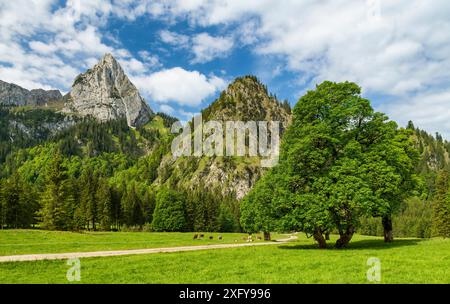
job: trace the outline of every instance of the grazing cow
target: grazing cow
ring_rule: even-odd
[[[213,236],[209,236],[209,239],[212,240],[213,240]]]
[[[250,234],[247,238],[247,242],[253,242],[252,234],[251,236]]]
[[[193,238],[193,240],[196,240],[198,238],[198,234],[195,234]]]
[[[261,236],[257,236],[257,240],[262,240]]]
[[[219,240],[222,240],[222,236],[220,234],[218,237]]]
[[[199,238],[202,239],[204,238],[204,234],[200,234]]]

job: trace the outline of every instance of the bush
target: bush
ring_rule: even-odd
[[[153,214],[153,218],[152,227],[154,231],[165,231],[169,232],[174,231],[184,231],[186,228],[185,201],[184,196],[176,191],[170,190],[166,188],[162,188],[156,196],[156,206]]]

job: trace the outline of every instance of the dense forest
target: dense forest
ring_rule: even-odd
[[[160,112],[146,125],[135,129],[129,128],[125,120],[119,120],[100,123],[92,119],[79,119],[71,126],[54,134],[49,131],[39,136],[29,133],[27,128],[36,129],[37,125],[23,124],[24,120],[37,123],[47,117],[52,118],[51,122],[58,123],[62,117],[50,110],[23,110],[3,108],[0,123],[4,126],[0,144],[4,153],[0,168],[0,228],[29,228],[36,227],[53,230],[134,230],[169,231],[239,231],[238,215],[239,207],[233,199],[219,198],[201,188],[196,191],[175,190],[154,185],[162,157],[169,152],[172,136],[168,130],[176,119]],[[5,127],[18,122],[24,125],[21,129],[9,130]]]
[[[302,96],[293,109],[293,120],[282,140],[279,164],[267,172],[256,184],[241,203],[241,223],[246,231],[303,231],[317,242],[320,248],[326,248],[330,233],[339,234],[335,246],[339,248],[346,247],[356,232],[383,235],[385,242],[393,242],[394,235],[423,237],[438,236],[449,237],[450,215],[450,202],[448,173],[449,165],[449,145],[438,133],[435,138],[416,128],[411,121],[405,128],[400,128],[384,114],[373,110],[369,101],[361,96],[361,87],[349,82],[337,83],[326,81]]]
[[[100,123],[93,119],[65,116],[51,109],[13,108],[0,108],[0,225],[1,229],[16,228],[37,228],[54,230],[175,231],[254,231],[254,225],[241,219],[242,205],[235,197],[232,187],[226,196],[222,194],[224,185],[219,183],[215,186],[196,183],[195,188],[182,186],[173,176],[169,178],[172,168],[162,165],[170,152],[170,146],[174,135],[170,133],[170,127],[176,119],[163,113],[156,113],[149,123],[135,129],[129,127],[124,119]],[[395,236],[428,237],[440,235],[449,236],[449,195],[450,143],[439,134],[431,135],[410,123],[388,144],[394,147],[410,141],[415,154],[414,169],[408,179],[414,180],[414,185],[401,185],[403,193],[392,193],[396,200],[390,219]],[[354,228],[358,233],[373,235],[383,235],[385,231],[381,221],[382,214],[375,211],[371,214],[362,214],[355,222]],[[182,166],[177,169],[182,173],[202,166],[202,161],[188,159],[174,165]],[[305,227],[260,225],[259,230],[309,230]],[[291,146],[298,148],[298,134],[291,125],[286,134],[293,134]],[[397,132],[396,126],[390,131],[391,125],[382,123],[377,128],[386,132]],[[218,112],[219,102],[206,110],[207,117]],[[296,112],[307,117],[318,117],[312,112],[307,114],[305,106],[300,112],[298,103]],[[290,106],[286,101],[277,105],[290,114]],[[331,226],[323,228],[328,233],[338,233],[338,228]],[[243,200],[248,202],[252,195],[259,200],[265,199],[251,193]],[[361,136],[360,141],[369,151],[373,147],[364,141]],[[383,173],[384,166],[381,161],[376,169]],[[335,174],[346,174],[348,168]],[[295,153],[310,153],[296,149]],[[265,191],[263,187],[256,187],[257,191]],[[230,99],[225,95],[218,101]],[[340,141],[346,136],[343,131]],[[311,137],[311,142],[317,142],[315,138]],[[290,140],[283,137],[283,143]]]

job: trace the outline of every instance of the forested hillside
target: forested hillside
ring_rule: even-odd
[[[265,170],[261,167],[259,158],[225,157],[184,157],[174,160],[170,152],[171,142],[175,135],[169,132],[176,119],[163,113],[155,114],[149,122],[134,129],[129,127],[125,118],[100,122],[95,118],[61,114],[52,109],[38,109],[2,108],[1,124],[5,126],[1,139],[4,155],[1,165],[1,226],[5,228],[20,228],[35,227],[66,230],[94,229],[111,230],[143,229],[159,231],[239,231],[239,198],[245,195]],[[279,120],[284,130],[290,121],[289,104],[278,102],[254,76],[245,76],[234,81],[204,113],[210,119],[239,120]],[[27,127],[15,128],[10,126],[23,125]]]
[[[419,128],[414,126],[413,122],[410,122],[406,128],[413,131],[413,139],[420,156],[416,171],[419,183],[417,188],[408,200],[401,205],[400,208],[393,218],[393,224],[395,228],[395,235],[401,237],[414,237],[427,238],[437,233],[433,233],[433,204],[436,194],[436,181],[440,172],[449,172],[450,168],[450,143],[437,133],[434,136]],[[383,229],[379,219],[367,218],[362,221],[360,232],[364,234],[373,235],[383,235]]]
[[[163,114],[155,116],[148,124],[135,130],[129,127],[124,119],[115,120],[102,123],[88,117],[67,125],[59,132],[52,126],[43,134],[28,133],[20,129],[8,128],[2,129],[2,143],[8,152],[0,166],[2,179],[0,219],[2,227],[21,228],[36,226],[51,229],[75,230],[80,229],[117,229],[122,226],[143,226],[145,222],[150,222],[154,204],[150,186],[155,178],[161,157],[169,151],[170,143],[170,135],[166,126],[173,122],[175,118]],[[36,133],[45,122],[55,123],[72,119],[48,110],[28,110],[24,113],[17,114],[15,109],[2,109],[1,124],[6,125],[16,124],[18,120]],[[60,120],[45,121],[56,118]]]
[[[182,157],[174,160],[170,151],[172,140],[176,135],[169,131],[176,119],[163,113],[152,114],[150,121],[135,128],[129,127],[126,117],[102,122],[94,117],[60,113],[57,108],[17,107],[1,107],[0,115],[0,227],[5,228],[27,228],[32,227],[56,230],[134,230],[169,231],[241,231],[241,201],[266,171],[260,164],[261,157]],[[392,220],[396,236],[429,237],[434,234],[433,221],[443,209],[435,208],[437,192],[444,198],[445,178],[439,176],[450,169],[449,153],[450,143],[437,134],[433,136],[415,126],[411,121],[406,128],[419,157],[415,170],[416,186],[393,214]],[[280,120],[282,135],[288,129],[292,120],[291,108],[287,102],[279,102],[255,76],[246,76],[237,79],[228,86],[212,104],[202,111],[204,120]],[[363,234],[382,235],[384,231],[379,218],[363,218],[357,229]]]

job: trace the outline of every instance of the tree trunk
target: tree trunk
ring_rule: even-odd
[[[317,241],[320,249],[325,249],[327,247],[326,242],[326,241],[323,235],[320,231],[316,231],[313,235],[314,239]]]
[[[271,239],[271,237],[270,232],[263,232],[264,236],[264,240],[266,241],[270,241]]]
[[[355,231],[353,225],[349,225],[346,229],[345,231],[340,231],[340,237],[336,242],[336,248],[342,248],[346,247],[352,238],[353,235]]]
[[[326,232],[325,234],[325,238],[326,240],[330,240],[330,232]]]
[[[392,220],[390,216],[384,216],[382,219],[382,223],[384,230],[384,241],[387,242],[393,242],[394,238],[393,237],[393,231]]]

